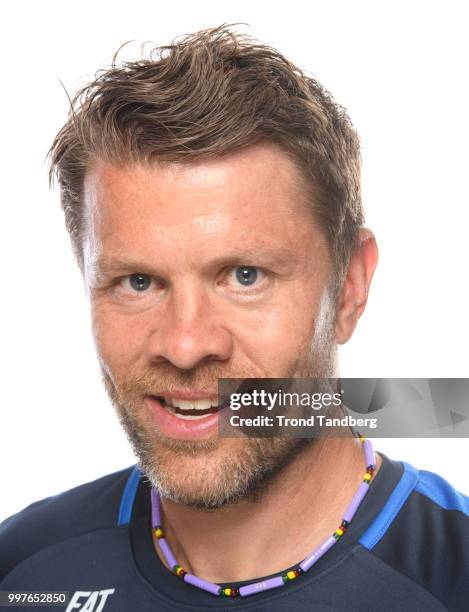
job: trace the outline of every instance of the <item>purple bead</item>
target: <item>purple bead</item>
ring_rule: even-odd
[[[151,503],[152,519],[152,523],[153,527],[157,526],[161,526],[161,519],[160,504],[159,495],[153,487],[151,490]]]
[[[239,595],[244,597],[268,590],[284,586],[284,582],[281,575],[262,581],[255,582],[239,588]],[[337,541],[334,536],[330,536],[314,551],[300,563],[299,567],[305,572],[321,558]],[[344,522],[350,523],[369,489],[369,483],[362,481],[343,517]],[[217,584],[206,581],[190,573],[185,573],[183,577],[184,581],[217,596],[220,595],[221,587]],[[153,487],[151,493],[152,527],[161,526],[161,510],[159,494]],[[165,538],[160,538],[158,542],[167,563],[171,568],[178,564]],[[376,467],[375,457],[371,442],[367,439],[363,442],[366,467]]]
[[[220,589],[219,585],[201,579],[196,576],[189,573],[184,574],[184,581],[188,583],[198,587],[215,595],[219,594]]]
[[[306,572],[317,560],[321,557],[336,543],[336,539],[332,536],[331,536],[321,544],[316,550],[303,560],[300,564],[301,569]]]
[[[363,500],[369,489],[369,484],[362,482],[360,485],[353,498],[343,517],[344,520],[350,522],[355,514],[359,506]]]
[[[365,458],[365,465],[366,467],[371,466],[374,468],[376,465],[375,457],[373,449],[370,440],[366,439],[363,444],[364,444]]]
[[[281,576],[277,576],[266,580],[254,583],[245,586],[239,587],[239,594],[243,597],[267,590],[284,586],[283,580]]]
[[[163,554],[171,570],[175,565],[179,565],[173,554],[170,548],[168,543],[165,538],[161,538],[157,540]]]

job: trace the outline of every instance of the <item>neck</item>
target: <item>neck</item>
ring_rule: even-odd
[[[245,501],[213,511],[195,510],[166,499],[161,500],[165,536],[179,564],[189,572],[215,583],[242,581],[280,572],[300,561],[336,529],[347,506],[363,478],[365,466],[362,444],[354,437],[341,438],[321,438],[303,452],[277,476],[256,503]],[[155,549],[162,562],[166,564],[153,535]],[[380,469],[381,459],[376,455],[377,463],[375,473]]]

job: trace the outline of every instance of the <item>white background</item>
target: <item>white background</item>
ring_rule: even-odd
[[[114,51],[125,41],[136,39],[124,57],[137,57],[140,43],[149,39],[163,45],[177,35],[226,22],[248,22],[245,30],[276,47],[296,63],[313,73],[349,111],[363,141],[363,193],[368,225],[375,231],[380,247],[380,260],[367,309],[351,342],[341,352],[342,376],[468,377],[467,347],[468,263],[468,88],[467,84],[468,22],[464,2],[335,1],[311,2],[199,2],[81,1],[77,3],[29,2],[3,8],[1,46],[1,267],[1,315],[0,520],[34,501],[134,463],[132,454],[101,386],[89,326],[88,309],[78,270],[73,262],[56,192],[48,191],[45,156],[54,135],[66,119],[67,100],[59,78],[71,94],[110,60]],[[437,472],[468,493],[467,440],[376,440],[376,447],[391,456]]]

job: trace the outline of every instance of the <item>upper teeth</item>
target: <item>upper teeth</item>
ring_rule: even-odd
[[[204,410],[208,409],[212,407],[217,407],[219,404],[218,398],[214,398],[186,400],[175,398],[170,398],[164,397],[166,404],[175,407],[186,410]]]

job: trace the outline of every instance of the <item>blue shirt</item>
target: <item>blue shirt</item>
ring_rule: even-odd
[[[253,612],[300,611],[328,612],[335,611],[404,612],[469,611],[469,498],[459,493],[442,478],[432,473],[418,470],[404,462],[392,461],[382,454],[383,463],[347,532],[309,571],[283,587],[244,598],[216,597],[185,583],[164,566],[153,548],[150,511],[150,484],[134,466],[37,502],[4,521],[0,526],[0,590],[68,591],[70,596],[68,611],[207,612],[233,609]],[[40,608],[58,611],[65,607]],[[239,587],[252,581],[234,583]]]

